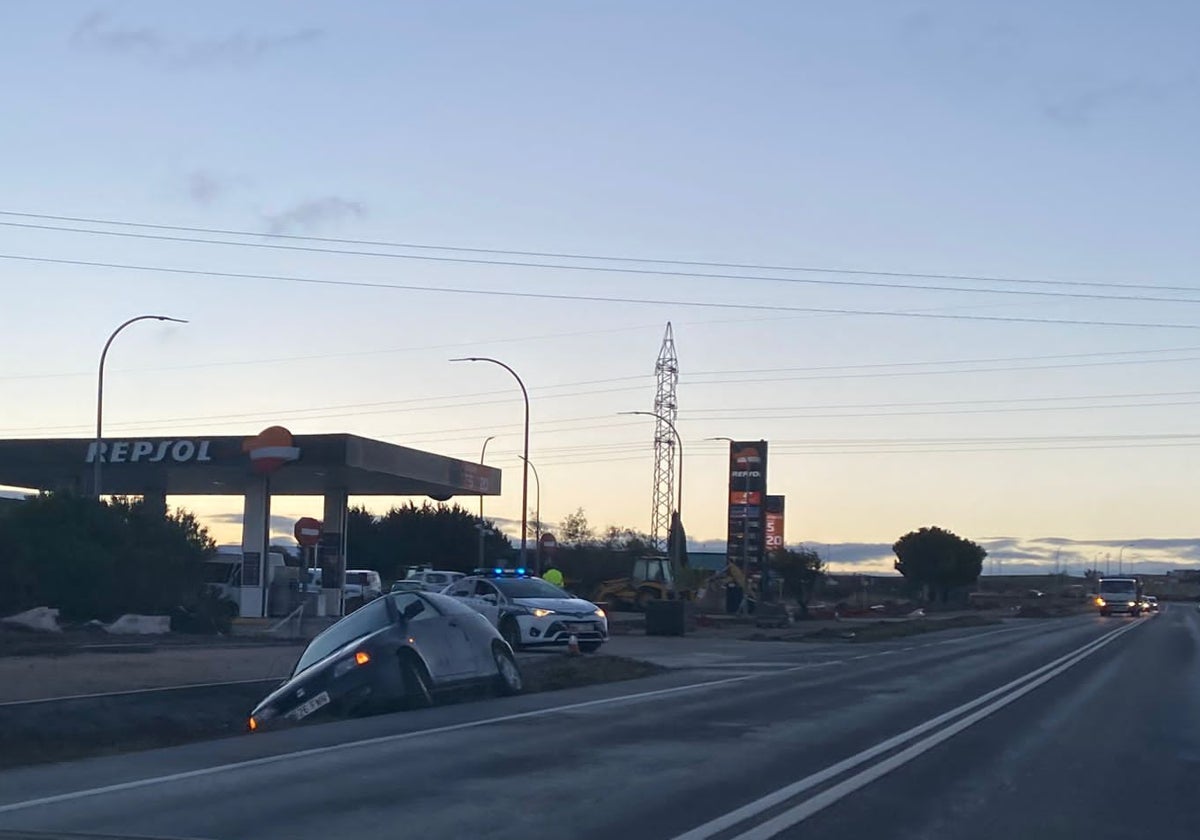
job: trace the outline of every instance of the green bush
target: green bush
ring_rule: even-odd
[[[203,563],[216,546],[192,514],[181,511],[163,516],[140,502],[117,498],[108,503],[65,493],[51,493],[30,499],[0,519],[0,616],[37,606],[58,607],[64,620],[112,619],[124,613],[169,615],[178,606],[196,608],[203,592]]]

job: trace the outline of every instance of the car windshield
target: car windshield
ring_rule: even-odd
[[[368,574],[360,572],[348,572],[346,575],[346,581],[348,584],[367,585],[370,581]]]
[[[236,565],[235,563],[209,562],[204,565],[203,574],[204,583],[217,584],[229,582],[232,573]]]
[[[501,578],[493,581],[498,588],[509,598],[568,599],[574,597],[561,589],[540,579],[530,578],[519,578],[505,579]]]
[[[1133,595],[1136,591],[1136,586],[1135,582],[1131,580],[1116,579],[1102,580],[1098,589],[1101,594],[1124,594]]]

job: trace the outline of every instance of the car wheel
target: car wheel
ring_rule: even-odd
[[[497,679],[496,684],[498,693],[504,696],[518,695],[523,689],[523,679],[518,666],[510,650],[506,649],[497,643],[493,648],[493,655],[497,671]]]
[[[410,654],[401,656],[400,667],[403,687],[402,691],[401,706],[407,710],[431,707],[434,703],[432,692],[431,681],[423,665],[414,656]]]
[[[600,648],[603,642],[593,641],[588,641],[586,642],[581,642],[579,646],[581,651],[585,653],[596,653]]]
[[[515,651],[521,649],[521,635],[520,628],[516,620],[511,618],[507,618],[502,621],[499,629],[502,637],[509,645],[511,649]]]

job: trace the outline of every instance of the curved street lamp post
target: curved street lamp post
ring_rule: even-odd
[[[486,362],[500,366],[509,372],[517,382],[523,395],[525,411],[524,415],[523,460],[521,534],[520,563],[524,568],[527,558],[527,517],[529,433],[529,400],[526,388],[519,375],[508,365],[496,359],[488,357],[464,357],[451,359],[450,362]]]
[[[118,326],[110,335],[104,345],[99,361],[97,387],[95,450],[93,462],[93,493],[98,500],[101,496],[101,476],[103,456],[102,450],[103,440],[103,395],[105,363],[108,351],[115,338],[127,327],[139,321],[148,320],[166,321],[177,323],[189,323],[185,320],[168,316],[147,314],[130,318]]]
[[[518,456],[532,469],[535,481],[535,574],[540,575],[542,570],[541,555],[541,529],[540,506],[540,478],[534,465],[522,456]]]
[[[484,568],[485,564],[485,542],[484,497],[482,493],[479,496],[479,522],[477,526],[479,533],[479,537],[478,558],[479,568]],[[496,435],[491,435],[486,438],[483,443],[479,463],[483,466],[488,444],[491,440],[495,439]]]

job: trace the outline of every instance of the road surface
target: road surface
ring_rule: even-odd
[[[642,681],[459,705],[0,774],[0,828],[170,838],[622,838],[961,838],[1196,837],[1200,827],[1200,614],[1190,604],[1170,607],[1154,618],[1028,620],[869,645],[769,643],[732,644],[719,656],[682,657],[688,667]]]

